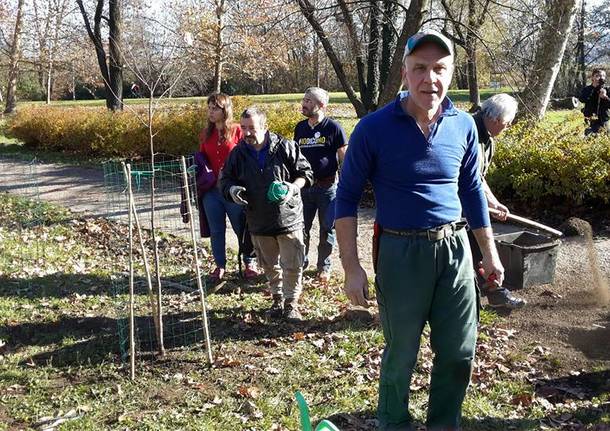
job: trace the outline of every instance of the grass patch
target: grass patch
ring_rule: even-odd
[[[314,421],[329,417],[343,430],[375,430],[375,414],[383,338],[377,321],[351,319],[344,312],[346,299],[340,288],[341,280],[334,276],[328,289],[316,283],[312,273],[305,274],[303,302],[306,321],[295,325],[270,319],[265,312],[271,303],[263,282],[245,284],[231,273],[224,289],[207,297],[215,365],[208,368],[200,336],[169,347],[166,358],[154,358],[143,347],[137,363],[137,381],[131,382],[118,340],[117,327],[124,324],[127,295],[116,290],[116,277],[127,270],[125,226],[101,220],[76,220],[65,209],[0,193],[0,381],[0,429],[34,429],[46,417],[59,417],[71,413],[73,418],[61,425],[61,430],[188,429],[223,430],[299,430],[294,391],[302,391],[310,405]],[[582,390],[582,396],[538,390],[545,385],[566,387],[567,383],[548,383],[545,376],[555,363],[546,354],[514,346],[514,335],[495,312],[481,311],[481,334],[471,389],[464,404],[464,430],[534,430],[558,420],[590,424],[608,420],[605,370],[593,370]],[[424,422],[432,354],[426,329],[413,379],[411,405],[416,421]],[[189,280],[188,243],[166,234],[160,243],[164,276]],[[187,294],[169,289],[165,291],[166,322],[178,321],[197,311],[197,302]],[[146,330],[148,297],[142,285],[135,291],[139,329]],[[213,266],[209,257],[204,263],[204,273]]]

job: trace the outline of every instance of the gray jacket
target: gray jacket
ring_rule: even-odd
[[[248,202],[246,209],[246,216],[250,232],[255,235],[272,236],[292,232],[303,228],[303,206],[300,194],[296,194],[288,202],[282,203],[270,202],[267,197],[268,188],[273,181],[292,182],[300,177],[306,179],[306,188],[313,183],[313,173],[310,165],[294,141],[288,140],[274,133],[268,132],[267,139],[269,147],[263,169],[259,169],[259,163],[252,154],[243,138],[231,152],[224,165],[220,179],[220,188],[225,198],[232,202],[229,190],[235,184],[246,188],[245,197]]]

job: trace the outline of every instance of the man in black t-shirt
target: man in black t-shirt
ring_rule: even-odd
[[[327,217],[327,211],[335,211],[330,204],[334,199],[336,194],[336,181],[339,164],[343,159],[347,148],[347,140],[345,132],[337,122],[325,116],[325,112],[329,101],[328,93],[323,89],[316,87],[311,87],[306,90],[302,101],[301,112],[307,119],[299,122],[295,128],[294,138],[300,149],[311,165],[314,175],[314,186],[302,190],[301,195],[303,199],[305,256],[304,269],[308,267],[308,259],[310,231],[317,211],[320,228],[320,241],[318,248],[317,270],[319,280],[325,283],[329,281],[331,263],[330,256],[336,241],[334,227],[327,222],[332,217]]]

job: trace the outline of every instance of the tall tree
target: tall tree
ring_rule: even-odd
[[[87,12],[83,4],[82,0],[76,0],[83,18],[87,33],[94,45],[98,63],[103,80],[106,93],[106,105],[109,110],[115,111],[123,109],[123,64],[122,43],[121,39],[122,35],[122,15],[121,11],[122,7],[121,0],[108,0],[108,18],[103,17],[104,7],[105,3],[104,0],[97,0],[92,26]],[[108,54],[106,51],[104,41],[102,37],[102,18],[107,19],[108,25]]]
[[[56,55],[62,33],[62,29],[65,18],[69,12],[68,8],[69,0],[32,0],[34,15],[34,27],[36,35],[38,47],[38,54],[37,69],[40,87],[45,89],[47,105],[50,101],[53,85],[53,78],[56,59]]]
[[[214,31],[215,31],[214,62],[214,67],[213,88],[215,92],[220,92],[221,88],[225,46],[224,38],[225,28],[225,18],[226,10],[225,0],[214,0],[215,6],[216,25]]]
[[[18,0],[17,13],[14,29],[13,38],[10,48],[10,59],[7,90],[6,97],[6,103],[4,113],[9,114],[14,112],[16,108],[16,96],[17,82],[19,74],[19,64],[21,56],[21,36],[23,21],[24,0]]]
[[[406,40],[420,28],[423,12],[427,0],[412,0],[406,9],[398,2],[387,0],[369,0],[365,3],[367,12],[363,18],[353,5],[345,0],[334,0],[330,5],[319,9],[309,0],[296,0],[303,15],[309,23],[319,39],[343,89],[354,107],[358,117],[364,116],[395,96],[400,87],[400,69]],[[339,38],[337,29],[343,29],[352,55],[344,61],[334,39],[330,37]],[[348,76],[349,60],[354,59],[358,85],[358,93],[352,85]],[[403,23],[399,33],[393,28],[401,18]],[[321,11],[331,10],[333,16],[322,16]],[[403,12],[400,16],[396,11],[396,7],[401,7]],[[398,47],[393,53],[387,47],[394,46]],[[357,8],[363,9],[364,5]]]
[[[519,110],[526,116],[541,119],[544,115],[562,60],[574,19],[579,10],[581,0],[549,0],[546,5],[547,17],[538,38],[535,60],[529,73],[521,99],[523,109]]]
[[[473,106],[480,106],[480,100],[479,85],[477,67],[478,39],[480,38],[479,31],[485,22],[491,0],[462,0],[451,2],[448,0],[440,0],[443,8],[453,28],[453,33],[444,32],[447,36],[451,37],[453,41],[464,49],[467,58],[466,77],[469,90],[469,100]],[[461,16],[464,10],[466,10],[466,17]]]

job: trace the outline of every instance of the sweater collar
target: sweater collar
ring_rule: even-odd
[[[458,111],[448,96],[446,96],[441,103],[442,111],[439,117],[453,116],[457,115]],[[402,107],[400,102],[410,96],[408,91],[400,91],[396,98],[394,102],[393,111],[396,115],[401,116],[407,116]]]

